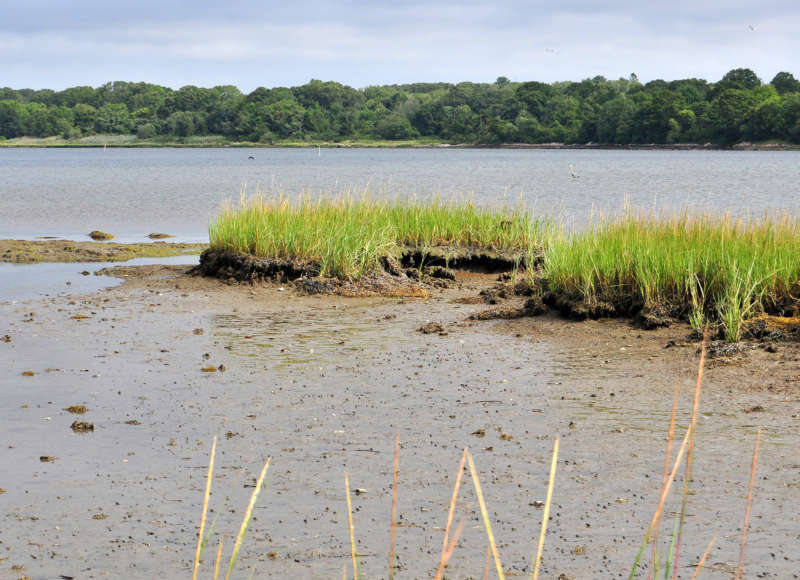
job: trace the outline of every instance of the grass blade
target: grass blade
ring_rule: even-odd
[[[359,576],[358,572],[357,555],[354,534],[354,527],[352,511],[348,473],[345,470],[345,477],[346,497],[348,514],[349,536],[350,536],[351,550],[354,580],[357,580]]]
[[[690,428],[692,435],[687,453],[685,475],[683,487],[679,526],[675,546],[674,554],[672,555],[673,567],[672,579],[676,580],[680,553],[683,528],[688,510],[689,484],[691,477],[691,471],[693,455],[693,446],[694,429],[696,424],[705,365],[709,332],[707,328],[704,331],[697,377]]]
[[[400,445],[399,434],[397,434],[395,444],[394,464],[393,475],[393,491],[390,536],[389,565],[389,579],[393,580],[394,576],[394,562],[397,510],[397,499],[399,472],[399,453]]]
[[[696,579],[706,560],[709,554],[711,549],[717,538],[715,536],[710,542],[701,558],[696,567],[695,571],[692,576],[690,580],[696,580]]]
[[[500,580],[505,580],[505,576],[497,548],[488,513],[483,496],[477,472],[472,455],[467,450],[467,458],[481,511],[495,563],[495,566]]]
[[[743,563],[748,531],[754,487],[757,468],[761,428],[759,427],[756,436],[756,441],[752,460],[748,494],[747,498],[745,516],[742,531],[739,560],[735,577],[738,579],[742,578]]]
[[[636,557],[631,571],[629,576],[629,580],[633,580],[646,546],[649,542],[656,523],[660,517],[667,497],[669,493],[671,486],[681,462],[690,438],[692,435],[693,427],[690,425],[680,447],[673,465],[667,485],[663,489],[655,512]]]
[[[232,571],[236,561],[244,537],[247,531],[257,499],[260,493],[264,479],[270,464],[271,456],[266,461],[257,481],[255,488],[252,494],[235,542],[233,550],[225,578],[225,580],[229,580]]]
[[[215,564],[213,580],[217,580],[219,576],[220,565],[221,561],[223,544],[222,538],[219,539],[217,554]]]
[[[677,405],[680,389],[679,383],[676,381],[674,387],[673,400],[665,456],[665,460],[662,477],[662,485],[661,490],[663,491],[669,472],[669,467],[671,456],[672,445],[674,440],[674,432],[677,410]],[[648,572],[648,580],[654,577],[657,564],[657,546],[659,525],[657,521],[653,536],[653,547],[651,561],[651,566]]]
[[[199,565],[202,552],[204,534],[213,475],[213,471],[217,439],[214,435],[212,446],[207,477],[199,532],[198,535],[198,541],[194,563],[192,580],[196,580],[199,568]]]
[[[435,580],[441,580],[441,579],[447,560],[445,556],[447,552],[449,535],[454,514],[455,507],[462,477],[468,451],[468,448],[465,448],[460,462],[451,499],[443,544],[439,567],[435,576]]]
[[[531,576],[533,580],[538,580],[539,574],[539,570],[542,558],[543,549],[545,538],[547,525],[552,497],[556,472],[559,446],[559,438],[556,437],[554,445],[551,463],[547,494],[542,519],[541,531],[534,568]]]

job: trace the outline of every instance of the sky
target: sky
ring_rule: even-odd
[[[248,93],[257,87],[298,86],[314,79],[337,81],[355,87],[416,82],[492,82],[502,75],[514,81],[576,81],[600,75],[613,80],[635,73],[642,82],[696,77],[715,82],[732,68],[752,68],[765,83],[779,71],[788,71],[800,79],[800,1],[640,0],[562,0],[558,2],[444,0],[410,1],[361,0],[324,2],[317,0],[250,1],[236,0],[0,0],[0,87],[61,89],[81,85],[98,86],[110,81],[148,82],[176,88],[189,84],[206,87],[231,84]]]

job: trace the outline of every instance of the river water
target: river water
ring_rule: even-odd
[[[798,212],[800,152],[544,150],[456,149],[177,149],[153,149],[0,149],[0,238],[32,238],[48,236],[82,240],[95,228],[114,233],[118,241],[142,241],[151,232],[170,233],[180,241],[207,241],[207,225],[225,200],[238,200],[242,190],[294,196],[303,190],[313,195],[369,192],[380,197],[412,196],[471,199],[483,205],[524,204],[532,210],[580,225],[592,211],[616,213],[627,203],[646,210],[670,211],[676,209],[758,215],[766,211]]]

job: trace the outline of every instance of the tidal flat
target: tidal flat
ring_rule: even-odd
[[[560,436],[561,448],[542,570],[545,577],[588,578],[627,576],[658,501],[674,386],[679,385],[678,429],[689,424],[700,345],[685,322],[647,331],[619,318],[570,322],[554,315],[496,320],[470,320],[491,307],[480,295],[497,287],[497,274],[458,272],[452,283],[431,290],[426,298],[349,297],[305,294],[289,283],[234,284],[186,274],[186,266],[148,266],[107,272],[126,276],[124,284],[97,292],[0,303],[1,335],[0,422],[5,443],[0,451],[0,570],[10,577],[189,577],[193,563],[212,437],[219,436],[209,518],[215,522],[210,548],[222,537],[227,558],[258,472],[269,455],[272,463],[233,577],[340,577],[350,558],[344,476],[347,470],[353,493],[354,533],[364,578],[387,577],[394,439],[400,437],[396,578],[432,577],[436,570],[453,485],[462,449],[468,445],[474,456],[506,573],[527,575],[539,529],[554,438]],[[800,486],[800,343],[776,340],[709,357],[700,406],[689,505],[678,576],[688,578],[710,539],[718,537],[700,577],[729,578],[736,566],[756,429],[763,429],[744,570],[746,577],[796,578],[800,521],[796,507]],[[487,544],[476,499],[466,474],[455,517],[466,522],[448,569],[448,577],[483,576]],[[211,577],[214,549],[207,550],[200,577]],[[77,420],[93,424],[93,431],[77,432],[70,426]],[[674,496],[667,507],[667,527],[679,506]],[[439,324],[436,333],[418,332],[431,323]],[[80,416],[66,409],[85,406]],[[670,532],[662,531],[662,552]]]

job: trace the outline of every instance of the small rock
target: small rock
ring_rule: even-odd
[[[473,435],[477,437],[484,437],[485,435],[485,429],[481,429],[478,429],[471,433],[471,435]]]
[[[123,422],[125,423],[125,424],[134,426],[141,425],[141,422],[137,420],[133,419]]]
[[[200,335],[204,334],[204,330],[201,328],[196,328],[193,330],[193,334],[196,335]]]
[[[11,336],[9,335],[4,335],[0,340],[1,341],[6,343],[10,343],[11,341]]]
[[[54,456],[50,456],[44,455],[39,457],[40,462],[54,462],[57,458]]]
[[[63,409],[66,411],[70,413],[77,414],[83,414],[87,412],[87,407],[84,405],[73,405]]]
[[[71,428],[74,432],[82,432],[80,433],[93,432],[94,430],[94,424],[89,422],[81,421],[75,421],[72,423]]]
[[[169,234],[163,233],[150,233],[149,235],[148,233],[148,238],[153,239],[162,239],[171,238],[175,236]]]
[[[418,328],[418,332],[425,334],[438,334],[441,336],[447,335],[447,332],[441,323],[435,322],[430,322],[423,325]]]
[[[92,517],[92,519],[97,520],[103,520],[107,518],[108,517],[107,515],[102,513],[97,513],[99,514],[94,514]]]
[[[30,377],[35,375],[35,373],[34,371],[26,370],[28,371],[24,371],[20,374],[23,376]]]
[[[204,367],[200,370],[203,372],[210,373],[215,372],[217,371],[217,367],[213,366],[214,365],[211,365]]]
[[[98,230],[93,230],[87,235],[94,240],[111,240],[114,236],[112,234]]]

